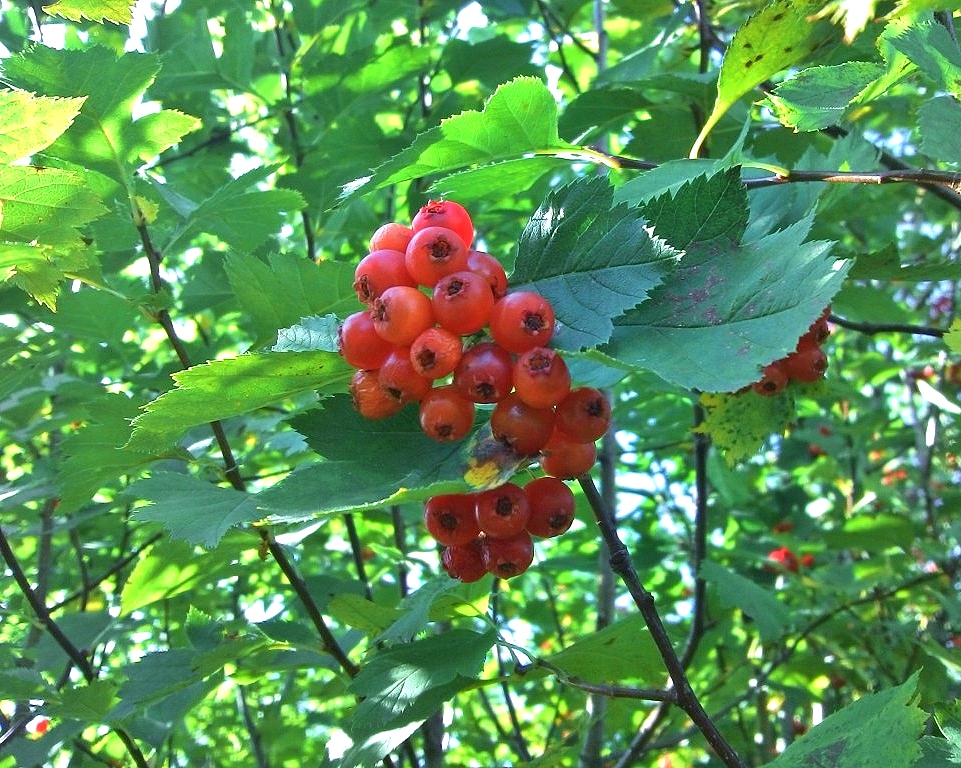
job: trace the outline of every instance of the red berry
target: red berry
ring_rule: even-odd
[[[496,258],[485,252],[476,250],[469,250],[467,269],[483,276],[490,286],[495,300],[499,299],[506,295],[508,286],[508,279],[504,267]]]
[[[768,559],[782,567],[785,571],[796,573],[799,568],[799,563],[797,557],[788,547],[784,546],[769,552]]]
[[[408,272],[418,284],[430,287],[435,286],[439,279],[451,273],[467,269],[468,250],[458,235],[448,228],[434,226],[416,231],[405,252],[405,261]]]
[[[549,408],[561,402],[570,392],[571,377],[566,364],[561,355],[554,350],[544,347],[536,347],[521,354],[514,363],[513,380],[516,394],[525,402],[535,408]]]
[[[369,248],[371,252],[382,249],[387,249],[405,252],[413,233],[411,228],[396,222],[391,222],[383,225],[376,230],[370,239]]]
[[[575,442],[564,434],[556,429],[542,451],[541,466],[545,473],[563,479],[572,479],[589,471],[594,465],[597,456],[596,445],[592,442]]]
[[[535,536],[546,538],[555,537],[567,531],[573,523],[576,504],[574,494],[562,480],[552,476],[544,476],[528,482],[524,489],[529,502],[530,512],[526,526],[529,533]]]
[[[392,344],[408,346],[425,330],[434,325],[433,311],[429,297],[416,288],[409,286],[394,286],[387,289],[374,300],[372,311],[373,324],[378,334]]]
[[[378,372],[378,377],[381,387],[402,405],[412,402],[418,402],[431,390],[432,380],[419,375],[411,363],[409,348],[405,347],[396,347],[388,356]]]
[[[410,352],[411,361],[416,371],[421,375],[434,380],[442,378],[452,373],[460,360],[462,355],[462,343],[460,337],[442,328],[428,328],[417,337],[411,345]]]
[[[535,408],[522,401],[515,392],[507,395],[496,404],[490,416],[490,424],[493,435],[508,444],[515,453],[524,456],[535,456],[545,445],[553,432],[555,421],[554,411],[550,408]]]
[[[447,546],[443,552],[441,560],[443,569],[452,577],[466,583],[476,582],[488,573],[484,557],[486,542],[480,538],[461,546],[455,545]]]
[[[431,201],[422,206],[414,216],[410,227],[415,233],[428,227],[444,227],[455,232],[467,248],[471,246],[474,236],[474,228],[470,216],[464,207],[454,201]]]
[[[475,333],[487,325],[494,303],[494,297],[489,285],[483,276],[466,270],[452,273],[441,278],[433,290],[432,305],[434,316],[438,324],[452,332],[464,335]]]
[[[461,396],[452,385],[431,388],[421,401],[419,411],[420,426],[426,435],[439,442],[450,442],[459,440],[467,435],[474,423],[475,411],[475,404]]]
[[[396,250],[380,249],[370,253],[361,260],[355,269],[353,287],[360,301],[369,305],[388,288],[399,285],[416,287],[416,284],[407,271],[404,252]]]
[[[762,378],[751,385],[752,389],[759,394],[765,396],[772,397],[781,393],[790,381],[783,360],[778,360],[766,366],[762,370]]]
[[[600,390],[590,387],[580,387],[573,390],[558,404],[556,414],[556,428],[580,442],[592,442],[601,438],[607,431],[610,425],[612,416],[610,403],[607,398]]]
[[[381,337],[375,330],[371,312],[366,310],[348,315],[338,329],[338,348],[341,355],[348,364],[357,369],[375,369],[380,367],[394,346]]]
[[[533,543],[531,537],[525,530],[513,537],[500,539],[488,538],[483,551],[484,561],[487,571],[498,577],[506,579],[516,576],[526,571],[533,561]]]
[[[509,353],[495,344],[488,342],[481,342],[467,349],[463,354],[453,374],[453,384],[463,396],[476,403],[495,403],[502,399],[511,391],[513,383],[513,363]]]
[[[473,494],[443,494],[428,499],[424,507],[424,520],[427,530],[436,541],[445,546],[465,546],[478,537],[480,532],[475,515],[475,499]]]
[[[509,482],[498,487],[476,494],[476,515],[477,523],[481,531],[491,538],[510,538],[525,530],[530,511],[528,498],[521,487],[513,483]]]
[[[537,346],[545,346],[553,335],[555,320],[554,312],[549,302],[538,294],[527,290],[508,294],[495,303],[489,323],[491,333],[495,342],[510,352],[520,353]]]
[[[350,391],[353,403],[358,412],[365,418],[372,419],[380,419],[388,417],[398,412],[404,404],[399,399],[394,397],[380,385],[378,371],[374,370],[357,370],[353,376],[350,385]]]
[[[803,347],[789,355],[784,361],[784,368],[787,375],[790,379],[802,382],[812,382],[822,378],[828,367],[828,359],[822,348],[815,346]]]

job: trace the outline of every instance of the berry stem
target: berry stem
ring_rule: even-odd
[[[641,583],[627,548],[619,536],[612,510],[604,502],[591,476],[586,474],[579,476],[578,481],[593,511],[603,538],[611,553],[610,561],[612,569],[623,581],[644,619],[667,670],[676,693],[677,704],[691,719],[723,764],[729,768],[744,768],[744,763],[724,737],[704,709],[693,690],[657,610],[653,596]]]

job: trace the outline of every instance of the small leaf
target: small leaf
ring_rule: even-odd
[[[210,548],[216,545],[231,527],[256,521],[264,516],[258,508],[255,496],[228,488],[223,488],[188,475],[170,472],[155,472],[153,476],[134,483],[125,493],[130,498],[150,502],[149,506],[139,506],[132,514],[136,520],[160,522],[170,533],[172,537]]]
[[[559,139],[557,127],[557,104],[552,94],[540,79],[532,77],[519,77],[496,88],[482,112],[467,111],[443,120],[440,125],[418,136],[411,146],[374,170],[372,175],[355,181],[345,187],[344,197],[425,176],[478,164],[514,159],[529,153],[562,152],[576,148]]]
[[[813,20],[809,15],[821,9],[820,5],[809,1],[785,0],[774,0],[751,17],[738,29],[726,50],[719,75],[715,106],[690,152],[691,159],[697,157],[704,140],[723,115],[742,97],[759,84],[807,57],[831,38],[831,27],[828,21]]]
[[[762,641],[776,641],[789,625],[791,617],[790,611],[769,592],[750,580],[713,562],[706,561],[701,564],[700,574],[707,582],[715,587],[722,602],[726,605],[736,607],[754,620]]]
[[[43,5],[43,10],[48,14],[65,18],[75,22],[85,19],[100,23],[108,21],[118,24],[130,24],[132,20],[132,13],[133,3],[128,0],[59,0],[56,2]]]
[[[281,329],[277,333],[277,343],[272,347],[272,351],[280,352],[322,351],[338,352],[338,333],[339,321],[335,314],[329,314],[322,317],[308,317],[302,318],[300,323],[290,327]]]
[[[559,325],[552,344],[575,351],[607,342],[613,328],[612,319],[640,303],[674,266],[679,254],[672,247],[650,235],[640,211],[623,204],[612,205],[613,190],[604,177],[592,176],[579,179],[551,194],[530,220],[521,236],[512,283],[516,290],[533,290],[551,300]]]
[[[0,91],[0,162],[9,162],[27,157],[45,148],[70,127],[84,102],[85,98],[52,98],[14,90]]]
[[[149,452],[169,447],[189,428],[253,411],[286,399],[338,383],[347,384],[351,370],[338,354],[326,352],[276,352],[260,354],[248,354],[231,359],[217,360],[196,366],[172,375],[178,387],[165,393],[145,407],[145,412],[133,422],[133,433],[127,445],[129,449]]]
[[[849,61],[838,65],[815,67],[803,70],[777,87],[768,99],[781,124],[799,131],[815,131],[839,124],[843,119],[848,107],[867,86],[884,72],[884,67],[878,64],[858,61]]]
[[[953,320],[949,329],[943,336],[943,340],[950,350],[961,355],[961,319],[957,318]]]
[[[877,693],[867,694],[827,718],[789,746],[778,758],[768,764],[768,768],[803,768],[821,765],[845,766],[849,765],[861,768],[912,768],[921,754],[918,740],[928,716],[917,704],[918,673],[914,673],[904,684]]]
[[[700,402],[704,409],[705,419],[693,430],[708,436],[730,466],[756,455],[766,439],[772,435],[783,433],[795,418],[794,399],[791,392],[786,391],[775,397],[766,397],[749,390],[741,393],[703,393],[700,397]]]
[[[569,675],[594,683],[615,683],[628,679],[637,679],[648,682],[660,681],[664,676],[663,662],[641,616],[637,615],[620,621],[586,636],[546,659]]]

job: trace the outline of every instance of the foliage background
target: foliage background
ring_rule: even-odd
[[[954,27],[958,4],[670,2],[311,0],[38,3],[0,2],[0,115],[0,432],[0,555],[0,765],[613,765],[941,766],[961,763],[958,440],[961,328],[957,323],[961,56]],[[539,545],[535,568],[513,581],[462,586],[439,574],[437,554],[420,526],[420,501],[440,488],[461,487],[464,451],[420,439],[411,413],[378,425],[359,420],[345,395],[350,372],[335,353],[336,319],[356,310],[352,269],[379,224],[409,218],[430,195],[467,204],[487,248],[513,270],[512,281],[550,296],[565,327],[557,338],[580,381],[610,388],[617,421],[594,476],[578,483],[578,521],[568,535]],[[769,399],[738,391],[784,353],[830,301],[833,323],[827,380]],[[767,556],[783,546],[814,561],[793,573]]]

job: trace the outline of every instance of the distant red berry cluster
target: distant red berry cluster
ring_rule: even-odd
[[[443,442],[461,440],[473,428],[478,405],[489,405],[492,436],[519,457],[538,457],[546,475],[567,480],[589,471],[597,459],[595,442],[606,432],[611,420],[611,406],[601,391],[588,387],[571,388],[571,375],[561,353],[547,346],[555,330],[555,314],[549,301],[533,291],[509,291],[505,268],[490,254],[473,248],[474,228],[467,210],[453,201],[430,201],[417,212],[409,226],[394,222],[383,225],[372,235],[369,252],[356,267],[354,288],[365,309],[347,316],[338,332],[339,351],[356,370],[349,387],[355,407],[365,418],[378,419],[393,415],[409,403],[418,403],[420,426],[428,437]],[[546,535],[520,521],[516,530],[479,523],[470,541],[452,544],[435,532],[444,526],[428,522],[428,529],[447,548],[443,563],[450,574],[467,581],[476,580],[476,566],[505,577],[526,570],[532,556],[530,534]],[[464,495],[457,508],[473,507],[485,494],[500,493],[504,518],[513,517],[504,500],[517,496],[510,482],[492,491]],[[461,513],[447,511],[443,519],[459,530]]]
[[[797,573],[802,567],[807,568],[812,568],[815,563],[814,555],[810,553],[806,553],[798,557],[789,547],[783,546],[771,551],[768,555],[768,560],[774,570],[779,568],[791,573]]]
[[[775,396],[781,393],[790,382],[813,382],[823,377],[828,367],[828,358],[821,347],[830,334],[828,319],[830,312],[829,305],[819,317],[799,339],[794,351],[784,358],[771,363],[763,369],[761,379],[751,385],[755,392],[765,396]]]

